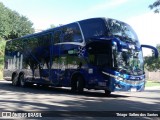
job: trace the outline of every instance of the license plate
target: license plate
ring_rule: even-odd
[[[136,92],[138,90],[135,88],[131,88],[131,92]]]

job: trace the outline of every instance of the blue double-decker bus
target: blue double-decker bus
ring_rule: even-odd
[[[107,18],[91,18],[93,19],[88,19],[61,26],[51,29],[19,38],[7,41],[5,51],[5,56],[4,79],[8,80],[12,80],[12,84],[15,86],[20,86],[33,85],[33,84],[50,86],[61,87],[71,87],[72,92],[83,92],[84,88],[89,89],[104,90],[106,95],[108,95],[114,91],[129,91],[133,89],[140,91],[144,90],[145,84],[145,77],[143,56],[142,51],[142,47],[147,47],[152,48],[155,52],[155,56],[158,57],[158,52],[154,47],[147,45],[141,45],[136,34],[132,28],[127,24],[123,22],[113,19]]]

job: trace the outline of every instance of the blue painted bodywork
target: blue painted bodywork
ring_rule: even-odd
[[[76,74],[83,76],[85,83],[85,88],[89,89],[93,89],[115,91],[129,91],[133,88],[136,88],[137,91],[142,91],[145,86],[145,77],[144,73],[140,75],[133,75],[121,72],[114,68],[114,64],[112,46],[117,46],[117,52],[123,52],[123,50],[133,50],[132,45],[135,51],[142,51],[141,47],[138,40],[133,42],[129,41],[124,41],[125,38],[119,38],[121,37],[106,35],[109,34],[109,30],[106,26],[106,19],[102,18],[95,18],[93,19],[85,20],[75,23],[63,26],[38,33],[13,40],[7,42],[5,54],[5,64],[4,77],[12,76],[14,72],[15,74],[25,73],[25,78],[26,82],[30,82],[38,84],[45,84],[55,86],[59,86],[70,87],[71,83],[72,77]],[[106,57],[107,62],[102,59],[100,63],[94,61],[95,55],[100,54],[99,57],[100,58]],[[94,32],[94,28],[89,29],[89,27],[97,27],[99,31]],[[67,41],[71,40],[71,42],[63,42],[66,40],[65,36],[68,36]],[[90,23],[94,23],[95,26],[91,25],[89,26]],[[72,28],[77,30],[75,30],[68,32]],[[15,49],[11,46],[16,46]],[[56,34],[60,36],[57,38]],[[105,63],[105,68],[104,66],[102,63]],[[99,26],[103,26],[100,29]],[[74,33],[75,31],[75,35],[70,33]],[[75,28],[73,27],[75,24]],[[62,31],[67,30],[64,32]]]

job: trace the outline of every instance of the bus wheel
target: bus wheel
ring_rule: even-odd
[[[111,92],[112,91],[106,90],[105,91],[105,96],[110,96]]]
[[[83,80],[82,76],[78,76],[77,79],[77,89],[79,93],[82,93],[84,90],[84,78]]]
[[[21,74],[19,77],[20,86],[23,87],[25,87],[26,83],[25,84],[24,74]]]
[[[19,86],[18,76],[15,74],[13,74],[12,77],[12,85],[15,86]]]
[[[71,83],[71,90],[72,92],[76,92],[77,89],[77,85],[76,80],[72,80]]]

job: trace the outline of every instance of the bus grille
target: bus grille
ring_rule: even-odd
[[[124,80],[123,82],[128,83],[126,84],[137,85],[144,83],[144,80],[132,81],[134,80]]]

